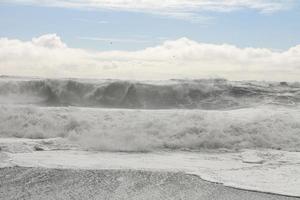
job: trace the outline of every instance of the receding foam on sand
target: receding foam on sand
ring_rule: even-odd
[[[300,153],[274,150],[243,150],[239,152],[214,152],[210,152],[167,151],[147,153],[106,152],[97,152],[83,151],[71,149],[72,150],[57,150],[35,151],[21,153],[19,152],[2,152],[2,157],[6,156],[2,161],[2,166],[13,166],[36,167],[62,169],[88,169],[97,170],[110,169],[160,171],[179,172],[196,175],[205,180],[224,184],[226,186],[250,190],[300,197],[299,187],[300,183]],[[19,139],[17,143],[24,145],[31,144],[32,149],[32,143],[40,144],[41,143],[47,144],[47,142],[42,142],[38,140],[24,140],[21,144]],[[12,143],[14,142],[7,140],[3,140],[1,145]]]

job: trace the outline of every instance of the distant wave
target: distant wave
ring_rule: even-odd
[[[300,151],[300,109],[272,106],[221,111],[217,110],[212,111],[204,110],[144,110],[122,109],[106,109],[66,107],[9,106],[2,105],[0,108],[0,137],[43,138],[48,138],[63,137],[81,145],[85,148],[93,150],[122,151],[149,151],[163,149],[171,150],[176,149],[198,150],[205,149],[218,149],[223,148],[235,150],[243,148],[270,148]]]
[[[193,80],[177,80],[150,82],[146,82],[111,80],[91,81],[93,80],[64,80],[22,79],[3,77],[0,80],[0,103],[5,104],[32,104],[46,106],[69,106],[92,107],[117,108],[162,109],[182,108],[193,109],[227,109],[245,107],[256,105],[268,104],[293,105],[299,104],[300,100],[300,83],[287,83],[283,82],[279,83],[255,82],[232,82],[221,79]]]

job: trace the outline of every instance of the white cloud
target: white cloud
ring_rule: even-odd
[[[56,34],[48,34],[37,38],[33,38],[32,41],[33,44],[37,46],[39,46],[51,48],[63,48],[67,47]]]
[[[144,79],[194,78],[218,77],[222,77],[230,79],[250,79],[290,81],[299,81],[300,73],[300,45],[293,47],[288,50],[281,52],[273,51],[269,49],[259,48],[239,48],[235,46],[226,44],[220,45],[200,43],[184,38],[173,41],[166,41],[161,46],[152,47],[137,51],[101,51],[97,52],[71,48],[67,47],[56,34],[49,34],[26,42],[14,39],[0,38],[0,74],[7,75],[29,76],[60,77],[99,78]]]
[[[151,43],[151,41],[150,40],[140,39],[124,38],[114,38],[98,37],[78,37],[78,39],[83,40],[88,40],[104,42],[109,42],[114,43],[112,42],[121,43]]]
[[[208,11],[227,12],[242,9],[253,9],[263,13],[269,13],[285,9],[291,7],[295,0],[50,0],[10,0],[6,2],[13,3],[31,4],[35,5],[60,7],[75,8],[104,9],[108,9],[130,11],[151,13],[185,19],[191,19],[197,21],[208,20],[198,13],[202,11]]]

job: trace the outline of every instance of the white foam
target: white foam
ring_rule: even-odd
[[[121,151],[153,151],[165,149],[187,149],[194,150],[227,148],[228,149],[255,148],[269,148],[289,150],[300,150],[300,109],[266,107],[248,108],[236,110],[220,111],[188,110],[138,110],[104,109],[91,108],[57,107],[0,106],[0,136],[31,138],[49,138],[62,137],[73,141],[90,150]]]

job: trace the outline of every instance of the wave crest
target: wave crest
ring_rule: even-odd
[[[114,108],[131,108],[154,109],[170,109],[174,108],[201,109],[227,109],[252,106],[254,105],[271,104],[292,105],[299,104],[300,100],[300,83],[289,84],[284,82],[280,83],[250,82],[232,82],[221,79],[195,80],[175,80],[163,82],[141,82],[110,80],[95,81],[63,80],[50,80],[34,79],[28,80],[8,79],[2,78],[0,82],[0,103],[33,104],[51,106],[70,106],[91,107]]]

